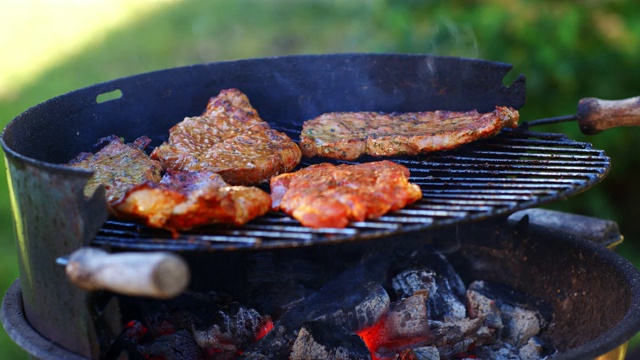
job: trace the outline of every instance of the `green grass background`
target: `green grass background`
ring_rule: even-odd
[[[591,96],[606,99],[620,99],[640,95],[640,22],[636,19],[638,7],[636,1],[581,1],[580,5],[551,1],[506,0],[476,1],[308,0],[113,1],[6,0],[0,4],[0,123],[1,127],[30,107],[55,96],[96,83],[139,73],[197,63],[245,58],[297,54],[352,52],[424,53],[478,58],[515,64],[510,79],[523,72],[527,78],[527,103],[521,110],[522,119],[574,114],[578,99]],[[549,207],[618,221],[626,241],[616,250],[640,266],[640,178],[638,170],[640,130],[636,128],[613,129],[591,137],[582,135],[574,122],[540,129],[545,131],[564,132],[575,140],[591,142],[612,157],[612,171],[604,181],[593,189]],[[18,275],[6,176],[0,176],[0,294],[4,293]],[[0,359],[27,358],[0,329]]]

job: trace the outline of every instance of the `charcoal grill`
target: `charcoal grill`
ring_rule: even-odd
[[[510,213],[567,198],[600,183],[609,171],[610,161],[604,152],[560,134],[536,132],[523,128],[503,131],[495,138],[475,142],[454,151],[392,159],[411,168],[411,180],[421,186],[424,198],[413,205],[371,221],[353,223],[345,229],[306,229],[284,214],[270,213],[239,228],[213,226],[182,233],[176,240],[169,233],[126,222],[108,220],[101,190],[86,200],[82,191],[91,173],[61,165],[80,152],[89,150],[98,138],[116,134],[130,141],[142,135],[150,136],[155,147],[165,139],[169,128],[184,117],[201,113],[206,101],[223,89],[234,87],[244,92],[265,121],[297,140],[302,121],[330,111],[491,111],[497,105],[519,108],[525,103],[525,82],[522,74],[508,87],[502,82],[511,65],[487,61],[425,55],[365,54],[338,54],[255,59],[197,65],[132,76],[81,89],[41,103],[15,118],[2,132],[2,145],[7,158],[20,264],[20,292],[27,321],[38,332],[66,350],[87,357],[100,357],[106,350],[120,319],[117,303],[100,301],[103,292],[83,292],[70,283],[56,261],[84,246],[98,247],[114,253],[169,251],[185,258],[193,275],[192,289],[223,288],[233,293],[244,279],[240,270],[225,280],[209,275],[230,272],[215,266],[246,264],[250,256],[271,251],[292,258],[301,254],[326,262],[330,273],[370,252],[394,251],[396,246],[416,246],[427,242],[452,251],[464,245],[464,236],[478,232],[484,240],[505,224]],[[595,250],[572,236],[558,243],[589,247],[587,257],[613,256],[603,272],[620,283],[624,304],[603,326],[595,326],[586,337],[563,340],[569,358],[594,357],[619,345],[640,329],[638,310],[638,274],[632,266],[601,248]],[[105,94],[116,98],[102,102]],[[99,311],[90,304],[102,303]],[[571,260],[579,266],[580,257]]]
[[[211,227],[181,234],[175,239],[170,232],[164,232],[127,222],[111,220],[106,222],[92,241],[94,245],[117,249],[193,251],[231,250],[241,248],[264,249],[355,241],[376,237],[397,235],[408,232],[419,231],[486,219],[569,197],[601,181],[610,170],[610,160],[603,151],[595,149],[589,144],[570,140],[564,134],[534,132],[521,129],[506,129],[497,137],[466,146],[460,150],[415,158],[394,158],[393,160],[408,167],[411,172],[411,182],[419,184],[424,196],[417,203],[374,220],[353,223],[345,229],[328,228],[317,230],[304,227],[295,220],[281,213],[270,213],[240,228]],[[287,130],[292,139],[298,136],[291,130]],[[315,163],[303,160],[303,167]]]

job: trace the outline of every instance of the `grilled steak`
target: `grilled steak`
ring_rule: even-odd
[[[247,97],[237,89],[221,90],[219,95],[210,100],[202,116],[189,117],[171,128],[169,139],[152,152],[151,158],[159,160],[165,169],[185,171],[212,171],[220,174],[226,182],[235,185],[254,185],[269,180],[272,176],[289,171],[296,167],[301,157],[301,152],[297,145],[285,134],[270,128],[269,124],[262,120],[255,109],[251,106]]]
[[[195,172],[185,172],[168,170],[159,183],[147,182],[132,188],[113,206],[119,218],[139,220],[151,227],[173,230],[185,230],[204,225],[221,223],[225,224],[242,225],[256,217],[264,214],[270,209],[271,201],[270,195],[256,187],[236,186],[231,186],[224,181],[220,175],[209,171]]]
[[[324,114],[314,119],[304,122],[300,138],[300,147],[304,156],[309,157],[317,156],[338,159],[353,160],[365,154],[376,156],[415,155],[421,153],[452,149],[475,140],[494,136],[504,127],[516,127],[520,117],[516,109],[504,107],[496,107],[495,111],[482,114],[475,111],[463,112],[442,111],[405,113],[346,112]]]
[[[351,221],[360,221],[379,217],[389,211],[400,209],[422,197],[421,189],[416,185],[408,182],[409,170],[403,166],[387,160],[353,165],[336,165],[325,163],[310,166],[293,173],[282,174],[271,179],[270,183],[273,209],[283,211],[292,216],[306,226],[315,228],[328,227],[340,228],[345,226]]]
[[[113,213],[112,204],[121,198],[127,190],[136,185],[147,181],[156,182],[160,181],[162,168],[159,162],[149,159],[149,157],[143,150],[152,140],[144,136],[137,139],[131,144],[127,144],[119,137],[114,135],[101,139],[96,146],[105,146],[94,154],[86,152],[80,153],[67,164],[79,168],[93,170],[94,174],[90,179],[84,189],[85,196],[90,197],[99,185],[103,185],[106,191],[106,198],[108,210]]]

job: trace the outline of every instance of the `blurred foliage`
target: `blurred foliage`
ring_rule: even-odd
[[[97,37],[94,43],[19,90],[9,98],[0,98],[0,124],[4,124],[29,107],[55,96],[95,83],[149,71],[204,62],[305,53],[366,52],[420,53],[478,58],[514,64],[514,69],[504,81],[507,85],[522,72],[527,78],[527,103],[521,110],[522,119],[527,120],[573,114],[580,98],[621,99],[640,95],[640,72],[636,68],[640,54],[640,24],[637,20],[637,5],[636,1],[590,0],[571,2],[512,0],[439,2],[428,0],[279,1],[242,0],[233,2],[217,0],[213,1],[180,1],[164,6],[127,26]],[[640,141],[640,128],[613,129],[588,137],[581,134],[575,122],[540,127],[540,131],[564,132],[574,140],[591,142],[596,148],[605,150],[612,159],[612,171],[600,185],[575,197],[548,207],[616,220],[627,240],[617,250],[640,266],[640,191],[635,169],[640,161],[640,153],[633,150]],[[18,275],[9,219],[10,213],[5,177],[0,179],[0,243],[3,262],[1,285],[4,290]],[[15,358],[15,353],[3,354],[0,349],[0,358]]]

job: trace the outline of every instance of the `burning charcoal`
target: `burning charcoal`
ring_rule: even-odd
[[[360,337],[340,326],[324,322],[315,321],[306,323],[300,330],[297,338],[293,346],[289,359],[294,360],[316,360],[335,359],[348,360],[371,359],[370,352]]]
[[[461,358],[460,354],[466,353],[468,351],[473,347],[475,347],[475,341],[470,338],[466,338],[454,343],[446,344],[438,348],[441,358],[448,359],[455,357]]]
[[[515,348],[509,344],[501,342],[499,346],[484,346],[474,349],[474,359],[493,360],[522,360],[518,354]]]
[[[429,318],[437,320],[450,320],[461,319],[466,316],[466,309],[464,305],[450,290],[446,284],[437,284],[437,291],[430,296],[428,304],[429,308]]]
[[[274,329],[262,339],[248,348],[242,356],[246,359],[283,358],[287,357],[297,337],[297,333],[304,323],[311,321],[322,321],[332,323],[354,332],[377,323],[380,319],[389,310],[390,298],[382,286],[368,278],[368,267],[361,265],[346,271],[313,294],[306,298],[280,317],[274,325]]]
[[[206,329],[193,329],[193,336],[200,347],[216,349],[226,351],[234,351],[246,348],[252,343],[257,340],[258,336],[265,325],[271,323],[270,317],[261,315],[256,311],[252,309],[247,309],[237,304],[233,304],[225,309],[225,311],[218,311],[215,315],[211,326]]]
[[[429,295],[428,305],[429,307],[429,318],[436,320],[459,319],[466,317],[466,308],[457,295],[459,277],[455,276],[443,277],[432,270],[425,268],[419,269],[409,269],[398,274],[392,280],[392,286],[398,297],[402,299],[411,296],[417,291],[428,291]]]
[[[440,358],[439,353],[436,347],[432,346],[423,346],[425,347],[420,347],[413,349],[414,353],[416,357],[416,360],[439,360]]]
[[[427,308],[428,292],[417,291],[414,295],[399,302],[390,310],[384,321],[387,332],[388,340],[395,341],[401,339],[409,339],[424,338],[428,336],[429,328],[427,313]]]
[[[542,343],[537,337],[533,337],[526,341],[528,342],[519,348],[518,354],[522,360],[532,360],[541,359],[544,348]]]
[[[253,360],[282,359],[286,359],[289,354],[297,335],[295,331],[291,331],[284,326],[276,325],[271,332],[260,341],[254,344],[243,353],[240,359]]]
[[[440,286],[445,285],[450,291],[454,295],[459,298],[463,297],[466,290],[466,286],[455,269],[443,254],[436,251],[425,253],[420,261],[437,274],[437,284]]]
[[[435,287],[435,277],[436,275],[434,271],[426,269],[409,269],[400,273],[392,278],[392,286],[397,296],[401,299],[412,296],[417,291],[421,290],[430,291]]]
[[[404,254],[400,257],[404,260],[401,262],[396,262],[395,268],[400,270],[393,273],[397,274],[403,271],[420,270],[425,270],[434,273],[439,277],[446,280],[448,286],[454,294],[459,297],[463,297],[466,290],[465,284],[447,258],[437,250],[430,246],[424,246],[419,249],[414,250],[410,253]],[[408,296],[413,295],[408,293]],[[414,291],[419,289],[417,287]]]
[[[483,319],[479,318],[473,319],[466,318],[448,322],[430,321],[430,332],[431,338],[430,343],[436,346],[441,355],[445,359],[457,354],[466,352],[472,346],[479,346],[485,344],[492,344],[496,342],[496,333],[485,325]]]
[[[502,310],[503,317],[506,321],[502,338],[507,342],[514,345],[520,345],[526,342],[532,337],[538,334],[547,324],[537,311],[522,308],[517,306],[504,305],[499,308]]]
[[[441,360],[440,355],[437,348],[433,346],[423,346],[425,347],[420,347],[408,349],[403,350],[394,360]]]
[[[479,292],[471,288],[467,292],[466,298],[467,300],[467,310],[470,318],[472,319],[479,318],[484,319],[485,323],[488,327],[497,331],[501,330],[503,326],[501,317],[501,313],[494,300]]]
[[[357,278],[359,271],[347,271],[308,297],[282,316],[278,322],[284,324],[293,324],[297,331],[304,322],[318,320],[331,321],[351,331],[356,331],[374,324],[388,311],[390,302],[389,296],[381,285],[373,281],[366,281]]]
[[[410,345],[415,346],[423,344],[428,340],[429,334],[429,322],[427,316],[427,304],[428,293],[425,291],[418,291],[415,295],[395,303],[386,316],[378,323],[372,327],[358,332],[371,351],[382,355],[393,354]]]
[[[335,303],[325,303],[324,305],[316,306],[312,309],[307,307],[309,317],[313,320],[322,320],[342,326],[352,331],[356,331],[370,326],[378,321],[389,309],[390,300],[386,291],[380,285],[373,283],[368,283],[363,286],[361,290],[357,291],[353,291],[353,296],[334,299]]]
[[[492,284],[482,281],[476,281],[469,285],[469,291],[477,293],[494,300],[496,307],[500,310],[503,327],[501,337],[501,339],[515,346],[520,346],[527,342],[530,338],[536,335],[548,325],[550,316],[546,305],[528,297],[526,295],[496,284]],[[534,304],[539,305],[534,309]]]
[[[132,320],[125,327],[121,335],[122,338],[129,343],[138,344],[143,341],[144,336],[148,333],[148,328],[143,325],[140,321]]]
[[[534,310],[525,309],[521,307],[505,304],[500,307],[504,319],[506,320],[502,337],[504,341],[517,346],[521,345],[526,342],[532,337],[538,334],[547,324],[540,314]]]
[[[446,258],[446,257],[431,247],[424,247],[408,256],[407,264],[399,264],[402,269],[392,279],[392,286],[398,298],[404,298],[412,295],[416,290],[429,290],[429,319],[436,320],[459,319],[466,317],[466,308],[461,300],[465,297],[466,288],[462,280],[456,271]]]
[[[147,325],[149,329],[149,336],[156,337],[169,334],[181,329],[191,330],[195,324],[196,327],[205,327],[211,325],[212,315],[232,302],[231,298],[213,292],[201,293],[187,291],[180,296],[169,301],[138,301],[135,305],[140,307],[140,311],[143,315],[143,323]]]
[[[388,311],[390,301],[387,293],[380,285],[369,283],[354,288],[343,283],[343,288],[337,289],[338,285],[332,282],[309,297],[286,313],[277,321],[276,326],[277,331],[272,331],[263,339],[249,348],[244,356],[248,359],[260,359],[265,355],[269,358],[276,358],[287,355],[296,338],[296,333],[303,323],[310,321],[322,321],[343,327],[348,330],[353,332],[372,325],[377,322]]]
[[[192,322],[192,317],[190,313],[179,311],[172,309],[172,311],[161,312],[150,314],[144,318],[144,322],[148,325],[149,335],[153,338],[171,334],[180,329],[188,329]]]
[[[151,343],[147,345],[140,345],[137,347],[139,352],[146,358],[183,360],[194,360],[205,359],[205,355],[194,339],[191,333],[188,330],[184,329],[169,335],[161,336]]]

